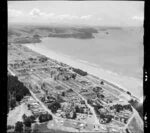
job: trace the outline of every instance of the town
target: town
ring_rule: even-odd
[[[64,125],[62,126],[71,126],[70,124],[73,123],[73,128],[88,131],[99,131],[108,132],[108,130],[111,132],[124,132],[130,129],[126,129],[126,124],[129,124],[134,114],[134,109],[128,101],[132,98],[129,94],[115,88],[103,80],[102,80],[79,69],[70,66],[61,62],[48,58],[33,51],[22,45],[18,44],[17,45],[10,44],[8,47],[8,72],[15,76],[30,90],[31,96],[27,96],[25,100],[29,110],[31,110],[33,115],[37,117],[41,114],[51,114],[54,119],[60,120]],[[69,121],[71,122],[67,125],[64,123]]]

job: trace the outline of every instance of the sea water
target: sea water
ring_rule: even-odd
[[[136,93],[135,89],[139,89],[140,87],[139,93],[136,95],[141,96],[142,96],[142,92],[143,68],[143,30],[136,28],[124,28],[120,29],[108,29],[104,31],[99,30],[99,33],[94,35],[95,37],[96,38],[89,39],[85,39],[63,38],[42,38],[42,42],[34,45],[32,48],[35,46],[38,51],[37,46],[40,50],[53,51],[54,51],[60,55],[62,55],[67,58],[71,58],[78,61],[79,62],[95,68],[95,69],[100,68],[104,69],[105,71],[113,77],[112,75],[116,76],[117,75],[124,76],[126,77],[125,81],[122,77],[122,81],[118,78],[115,79],[115,81],[120,80],[119,84],[126,84],[127,87],[129,88],[131,87],[135,92]],[[131,84],[132,80],[140,82],[141,85],[137,87],[136,86],[134,90],[134,82],[133,84],[132,82],[133,86]],[[128,82],[130,82],[128,87]]]

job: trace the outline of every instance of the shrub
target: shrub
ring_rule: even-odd
[[[22,117],[23,121],[28,117],[24,114]]]
[[[47,107],[54,113],[56,113],[56,112],[60,107],[61,109],[61,106],[59,102],[56,102]]]
[[[45,62],[49,59],[45,57],[42,57],[38,59],[40,60],[38,61],[43,62]]]
[[[31,133],[32,130],[31,127],[25,127],[24,132],[25,133]]]
[[[62,96],[65,96],[65,92],[62,92]]]
[[[39,116],[39,121],[40,123],[45,122],[51,120],[52,120],[52,116],[49,114],[43,114]]]
[[[7,125],[7,130],[12,129],[15,127],[11,125]]]
[[[128,90],[127,93],[128,94],[131,96],[131,94]]]
[[[10,100],[10,106],[13,110],[14,107],[16,107],[16,101],[17,100],[14,99]]]
[[[23,122],[18,121],[15,125],[15,132],[23,132]]]
[[[35,117],[33,115],[28,117],[25,115],[23,115],[24,125],[27,127],[31,127],[31,124],[35,122]]]
[[[28,116],[24,121],[24,125],[27,127],[31,127],[32,121]]]
[[[102,85],[104,85],[104,82],[102,81],[99,83]]]
[[[73,68],[73,71],[82,76],[86,76],[88,73],[80,69]]]

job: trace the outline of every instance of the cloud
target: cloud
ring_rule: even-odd
[[[66,14],[62,14],[64,15],[60,15],[56,16],[56,19],[61,19],[62,21],[62,19],[75,20],[79,19],[79,16]]]
[[[55,18],[62,19],[67,19],[71,17],[69,14],[62,14],[64,15],[60,15]]]
[[[8,15],[11,16],[15,17],[23,15],[23,12],[19,10],[12,9],[8,9]]]
[[[55,14],[53,13],[49,13],[43,12],[36,8],[32,9],[28,14],[28,16],[36,17],[42,19],[54,18],[55,16]]]
[[[41,16],[45,16],[46,14],[45,13],[40,11],[39,9],[36,8],[32,9],[29,13],[29,15],[37,17]]]
[[[67,13],[65,14],[58,14],[56,15],[55,13],[51,12],[44,12],[37,8],[34,8],[32,9],[28,12],[24,12],[20,10],[10,9],[8,9],[9,20],[11,17],[11,20],[18,21],[22,21],[37,22],[37,21],[40,22],[46,22],[50,20],[55,21],[74,21],[79,20],[77,21],[81,21],[85,20],[84,21],[88,20],[93,16],[91,15],[84,15],[80,16],[68,14]]]
[[[70,19],[79,19],[79,17],[77,16],[72,15],[74,16],[70,16]]]
[[[50,17],[54,17],[56,15],[53,13],[49,13],[45,16]]]
[[[80,19],[87,20],[91,18],[93,16],[91,15],[84,15],[86,16],[81,16]]]
[[[100,21],[103,19],[99,18],[97,19]]]
[[[133,16],[132,19],[135,20],[142,20],[143,22],[144,18],[143,16]]]
[[[91,15],[80,16],[80,17],[75,15],[63,14],[61,15],[59,15],[54,18],[62,20],[64,19],[69,20],[80,20],[78,19],[83,20],[87,20],[91,18]]]

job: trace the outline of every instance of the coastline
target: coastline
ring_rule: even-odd
[[[111,72],[110,71],[99,68],[97,66],[89,65],[88,63],[80,61],[79,59],[74,59],[74,58],[63,54],[59,52],[57,52],[50,50],[45,47],[40,45],[40,48],[38,44],[24,44],[22,45],[36,52],[45,56],[56,60],[67,64],[73,67],[82,69],[82,70],[86,71],[90,74],[96,76],[101,79],[105,79],[104,80],[111,83],[125,91],[127,91],[131,92],[132,96],[137,97],[135,98],[139,99],[144,96],[140,94],[143,94],[142,86],[139,81],[139,80],[132,78],[127,77],[118,75],[118,74]],[[139,89],[138,91],[134,89]]]

